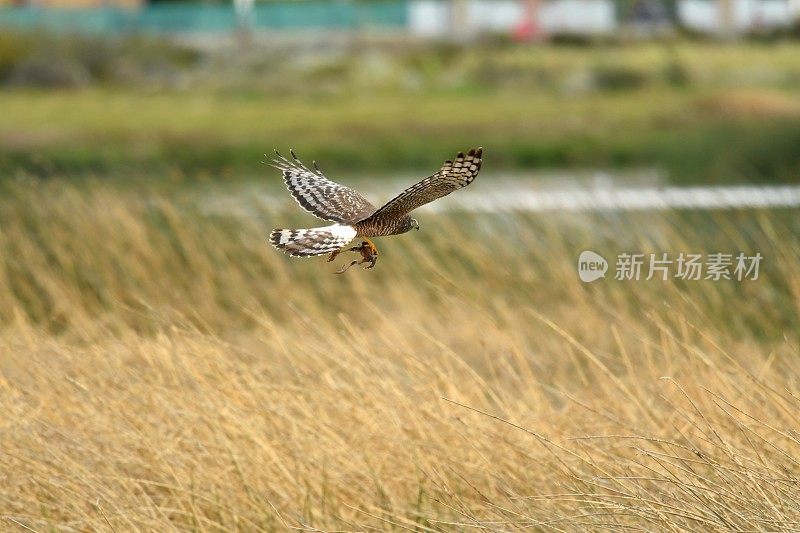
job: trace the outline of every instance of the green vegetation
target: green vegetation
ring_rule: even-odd
[[[288,526],[326,530],[506,531],[519,529],[792,530],[800,519],[798,412],[800,265],[797,211],[707,213],[450,216],[423,215],[421,232],[378,241],[382,256],[375,270],[333,275],[340,262],[289,259],[265,245],[265,232],[276,223],[309,223],[308,218],[264,210],[245,218],[201,213],[195,188],[161,193],[146,189],[122,192],[106,184],[77,187],[54,181],[5,184],[0,199],[0,412],[5,413],[0,440],[0,490],[5,528],[101,530],[283,531]],[[757,281],[599,281],[587,286],[576,279],[575,260],[585,247],[611,257],[622,251],[760,251],[765,259]]]
[[[5,113],[0,130],[0,167],[6,175],[21,171],[46,176],[59,173],[132,176],[176,170],[191,176],[238,177],[263,174],[263,153],[289,146],[320,162],[332,173],[386,171],[398,168],[437,169],[443,154],[479,142],[487,147],[489,168],[616,167],[654,166],[667,169],[673,182],[797,181],[800,174],[800,118],[794,118],[794,100],[782,93],[764,92],[728,95],[654,91],[566,99],[533,95],[523,98],[444,94],[440,95],[348,98],[330,97],[317,101],[253,96],[242,98],[180,94],[136,95],[112,92],[85,91],[64,93],[5,93]],[[770,115],[773,106],[781,109],[779,118]]]
[[[231,49],[213,53],[169,48],[160,62],[154,63],[153,43],[144,42],[119,55],[93,47],[72,45],[71,61],[56,61],[54,65],[76,64],[83,74],[58,92],[41,92],[28,64],[43,53],[7,53],[3,114],[0,124],[0,170],[4,174],[126,176],[250,177],[262,174],[262,153],[290,146],[334,172],[388,173],[398,168],[435,169],[443,154],[477,142],[487,147],[489,169],[522,169],[564,167],[617,168],[658,167],[675,183],[796,182],[800,173],[800,86],[799,43],[725,45],[692,43],[591,47],[527,47],[495,44],[481,49],[451,46],[405,47],[380,42],[367,48],[353,45],[334,47],[326,54],[257,48],[239,53]]]

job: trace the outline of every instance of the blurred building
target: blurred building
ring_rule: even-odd
[[[724,34],[732,34],[743,33],[788,26],[800,15],[800,3],[796,0],[722,0],[718,1],[698,0],[681,0],[678,4],[678,15],[680,23],[688,29],[703,33]]]
[[[718,34],[734,34],[788,26],[800,16],[800,0],[677,0],[668,4],[673,8],[667,10],[667,3],[660,0],[635,0],[628,2],[609,0],[538,0],[534,2],[522,0],[409,0],[409,30],[414,35],[430,37],[466,36],[484,33],[517,33],[520,27],[528,27],[527,35],[540,37],[564,35],[599,36],[614,34],[624,29],[627,35],[645,37],[663,34],[677,27],[683,27],[696,32]]]
[[[409,31],[414,35],[430,37],[467,36],[484,33],[517,33],[526,26],[530,37],[557,34],[574,34],[593,35],[610,34],[616,29],[615,6],[611,0],[555,0],[531,2],[516,0],[466,0],[449,2],[438,0],[409,0]]]
[[[0,0],[0,27],[45,28],[115,32],[125,31],[217,33],[230,32],[244,25],[256,31],[279,33],[300,30],[391,30],[422,38],[451,39],[468,39],[485,33],[504,34],[520,39],[533,40],[561,36],[579,36],[594,37],[623,34],[627,36],[644,38],[661,35],[682,26],[696,32],[730,35],[788,26],[800,16],[800,0],[394,0],[284,1],[257,3],[252,0],[227,0],[217,3],[195,1],[151,3],[146,0]]]

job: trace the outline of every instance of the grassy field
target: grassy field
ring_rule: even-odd
[[[158,55],[153,49],[102,42],[33,44],[0,41],[0,84],[3,88],[0,124],[0,171],[4,175],[25,173],[46,177],[67,175],[135,178],[164,175],[231,179],[262,174],[262,153],[290,146],[322,162],[332,172],[388,173],[398,168],[431,168],[441,163],[441,155],[476,143],[491,149],[494,168],[519,169],[577,167],[600,168],[659,168],[675,183],[796,182],[800,173],[796,147],[800,144],[800,45],[796,42],[730,45],[686,42],[593,47],[511,46],[480,47],[389,45],[329,50],[328,54],[257,49],[247,53],[184,53],[169,63],[169,48]]]
[[[288,259],[265,245],[271,226],[309,223],[309,217],[265,210],[246,218],[203,214],[187,189],[70,185],[66,180],[4,182],[0,204],[0,522],[10,531],[281,531],[291,527],[314,531],[622,530],[794,531],[800,521],[800,383],[800,252],[798,211],[736,211],[711,213],[423,215],[421,232],[378,241],[382,255],[375,270],[332,275],[339,262]],[[612,257],[621,252],[761,252],[765,260],[757,281],[578,281],[575,262],[584,248]]]
[[[797,182],[800,171],[800,67],[797,42],[726,45],[692,42],[589,47],[523,46],[486,42],[482,48],[398,43],[313,50],[200,51],[149,41],[101,41],[2,34],[0,43],[0,531],[509,531],[513,530],[796,531],[800,520],[800,220],[797,209],[638,213],[419,213],[422,231],[378,241],[381,256],[375,270],[332,274],[348,260],[291,260],[268,246],[266,236],[273,227],[304,227],[319,222],[299,212],[282,189],[275,203],[247,197],[278,177],[262,163],[264,151],[293,147],[337,178],[366,182],[437,168],[446,155],[477,143],[487,148],[484,170],[472,190],[503,183],[507,172],[537,168],[656,169],[674,183]],[[611,259],[623,252],[763,254],[758,280],[579,281],[577,255],[588,248]]]
[[[509,169],[577,167],[624,168],[654,167],[664,169],[673,183],[797,182],[800,166],[795,149],[800,141],[800,108],[794,95],[776,90],[694,91],[650,89],[637,92],[566,99],[545,95],[455,95],[336,97],[313,102],[294,98],[234,98],[197,94],[141,95],[98,90],[52,93],[11,92],[3,95],[5,116],[0,124],[0,168],[6,174],[121,176],[130,179],[170,173],[180,176],[232,179],[262,174],[263,153],[290,145],[302,154],[311,154],[333,172],[389,173],[395,168],[436,168],[443,154],[479,142],[492,150],[494,166]]]

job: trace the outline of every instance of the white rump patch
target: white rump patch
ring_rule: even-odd
[[[331,233],[340,239],[345,240],[348,242],[357,236],[357,232],[354,227],[347,225],[342,225],[338,223],[321,229],[329,229]]]
[[[339,250],[345,246],[357,235],[357,231],[352,226],[344,225],[338,223],[330,226],[304,229],[274,229],[270,235],[270,242],[276,247],[293,256],[305,257],[325,254]]]

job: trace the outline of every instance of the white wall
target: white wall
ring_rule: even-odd
[[[441,37],[488,32],[511,32],[525,21],[526,13],[524,0],[464,0],[464,13],[462,27],[454,28],[453,2],[445,0],[412,0],[409,4],[409,29],[413,35],[432,37]],[[538,21],[540,29],[547,33],[597,34],[613,32],[616,28],[614,6],[610,0],[541,0]]]
[[[779,27],[788,25],[796,14],[792,11],[793,5],[789,0],[731,0],[733,31],[746,31],[759,28]],[[678,4],[678,14],[680,22],[686,27],[699,31],[716,33],[724,31],[719,2],[712,0],[680,0]]]
[[[522,1],[512,0],[471,0],[466,5],[466,16],[468,29],[472,31],[482,31],[501,32],[508,31],[518,26],[525,16],[524,5]]]
[[[450,7],[447,2],[434,0],[414,0],[408,3],[408,11],[409,30],[414,35],[424,37],[443,37],[448,33],[450,26]]]
[[[613,33],[617,26],[614,6],[611,1],[603,0],[557,0],[550,2],[543,2],[539,16],[539,21],[542,28],[548,33],[592,35]]]
[[[677,12],[678,18],[681,24],[686,27],[693,30],[703,32],[716,32],[719,25],[719,18],[717,6],[715,2],[707,0],[679,0],[677,7]]]
[[[425,37],[447,37],[471,35],[487,32],[510,33],[524,22],[526,14],[524,0],[463,0],[461,18],[455,17],[453,0],[410,0],[409,5],[409,29],[412,34]],[[611,0],[541,0],[539,4],[538,24],[545,34],[569,34],[592,35],[613,33],[618,27],[614,6]],[[731,0],[734,30],[739,31],[789,25],[792,20],[800,15],[800,0]],[[684,26],[701,32],[718,33],[724,30],[719,8],[719,0],[678,0],[678,19]],[[460,27],[453,27],[458,18]]]

